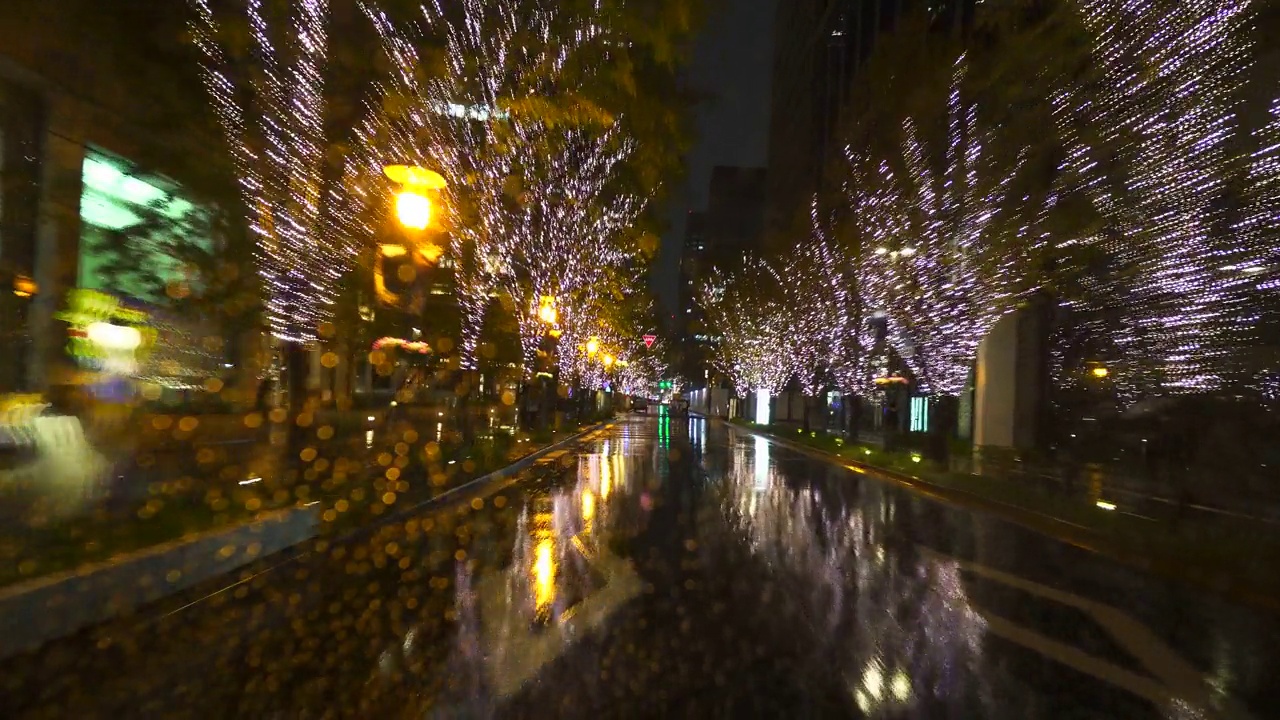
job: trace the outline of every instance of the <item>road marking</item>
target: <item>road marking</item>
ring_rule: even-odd
[[[1220,712],[1215,710],[1205,677],[1145,625],[1117,608],[971,561],[955,558],[919,544],[921,552],[941,562],[948,562],[976,575],[1060,604],[1075,608],[1087,614],[1125,650],[1131,654],[1159,683],[1143,677],[1103,659],[1096,657],[999,616],[971,601],[971,607],[985,619],[991,632],[1070,667],[1147,699],[1161,709],[1174,699],[1180,699],[1196,707],[1208,717],[1247,718],[1249,713],[1228,699]]]

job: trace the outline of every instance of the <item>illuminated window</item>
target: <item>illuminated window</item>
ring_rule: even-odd
[[[85,288],[125,294],[144,300],[156,300],[154,283],[131,282],[129,277],[108,277],[103,269],[115,254],[109,248],[123,242],[122,237],[133,231],[143,233],[146,220],[173,221],[170,231],[187,236],[182,238],[208,248],[211,241],[208,237],[193,236],[201,223],[192,221],[200,209],[179,195],[180,189],[175,183],[156,177],[137,174],[127,161],[91,150],[86,153],[82,168],[82,188],[80,202],[81,229],[78,286]],[[162,249],[158,242],[140,242],[134,246],[138,262],[140,273],[145,272],[166,281],[183,279],[183,272],[177,261]]]
[[[929,398],[922,396],[911,397],[910,410],[910,430],[913,432],[927,432],[929,428]]]

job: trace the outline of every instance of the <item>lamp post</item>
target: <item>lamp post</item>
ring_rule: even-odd
[[[425,234],[437,214],[439,192],[448,186],[446,180],[437,172],[415,165],[389,165],[382,168],[386,177],[401,186],[394,196],[393,207],[394,216],[400,228],[399,236],[378,244],[374,270],[375,290],[380,301],[391,306],[398,306],[403,298],[387,288],[386,261],[405,257],[421,268],[436,264],[443,253],[443,246],[426,238]],[[412,266],[402,265],[396,274],[402,282],[407,282],[418,275]]]
[[[383,167],[384,175],[398,186],[389,207],[390,215],[382,237],[375,248],[374,269],[374,290],[379,302],[404,314],[401,320],[409,319],[417,331],[427,298],[421,272],[437,264],[444,251],[443,242],[433,241],[438,232],[443,204],[440,200],[440,191],[448,186],[443,176],[432,170],[415,165],[394,164]],[[465,395],[460,402],[463,417],[467,415]],[[469,436],[469,429],[464,421],[463,434]],[[469,387],[469,377],[460,381]]]
[[[395,193],[394,206],[396,219],[409,236],[416,259],[433,265],[443,252],[443,248],[418,236],[430,226],[436,213],[434,205],[438,203],[439,192],[447,187],[447,182],[439,173],[419,166],[403,165],[388,165],[383,168],[385,176],[402,187]],[[393,243],[382,245],[383,254],[389,257],[405,254],[406,249]],[[433,203],[432,197],[437,198],[437,203]]]
[[[541,388],[538,417],[538,426],[544,428],[548,426],[554,406],[552,394],[558,387],[558,365],[556,361],[557,341],[561,334],[557,326],[558,320],[557,298],[553,295],[541,295],[534,315],[544,327],[545,333],[542,343],[544,353],[549,367],[549,372],[538,374]]]

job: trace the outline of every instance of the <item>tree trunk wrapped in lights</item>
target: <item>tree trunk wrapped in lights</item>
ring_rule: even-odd
[[[192,36],[204,59],[202,67],[206,87],[232,153],[251,230],[257,237],[257,265],[264,285],[266,320],[273,336],[296,344],[313,341],[319,324],[330,316],[337,282],[354,258],[353,251],[362,238],[351,236],[350,231],[368,227],[354,216],[362,212],[362,195],[347,193],[347,184],[359,169],[352,164],[336,184],[329,182],[326,165],[324,74],[328,56],[328,1],[302,0],[289,4],[292,13],[284,27],[273,27],[267,20],[261,0],[246,0],[245,12],[251,48],[245,58],[233,57],[219,40],[223,31],[207,0],[189,0],[194,12]]]

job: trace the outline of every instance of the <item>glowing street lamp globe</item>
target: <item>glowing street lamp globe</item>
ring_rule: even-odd
[[[431,203],[427,197],[412,190],[403,190],[396,195],[396,210],[397,218],[403,226],[416,230],[423,230],[428,226],[431,216]]]

